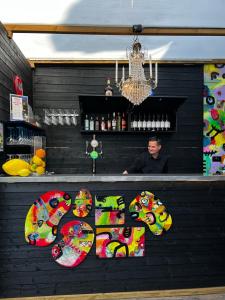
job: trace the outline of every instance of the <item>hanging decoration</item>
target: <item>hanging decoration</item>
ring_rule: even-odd
[[[152,90],[156,88],[158,84],[158,66],[156,62],[155,67],[155,74],[153,77],[152,67],[152,63],[151,56],[147,58],[146,51],[142,51],[142,46],[138,38],[138,34],[143,31],[142,25],[134,25],[133,27],[134,39],[131,48],[127,50],[127,58],[129,62],[129,71],[127,80],[125,77],[125,70],[123,66],[122,73],[122,78],[118,83],[118,62],[116,61],[115,79],[116,85],[119,89],[122,95],[135,105],[140,105],[146,98],[152,94]],[[145,59],[148,59],[149,65],[149,79],[146,79],[144,67]]]
[[[82,218],[87,216],[91,210],[92,206],[92,197],[90,192],[86,189],[81,189],[76,195],[74,205],[73,213],[75,216],[80,217]]]
[[[23,83],[21,77],[19,75],[15,75],[13,79],[13,85],[15,94],[18,95],[22,96],[23,94]]]
[[[95,201],[95,225],[99,226],[110,225],[121,225],[125,223],[125,202],[122,196],[96,196]]]
[[[56,238],[58,227],[62,217],[71,209],[71,198],[66,192],[54,190],[56,191],[50,191],[40,196],[31,207],[28,212],[25,223],[25,239],[30,245],[41,246],[48,246],[53,243]],[[144,257],[145,253],[145,227],[99,227],[95,228],[96,236],[96,256],[100,258]],[[93,245],[95,232],[92,227],[86,222],[76,220],[72,220],[62,226],[60,232],[63,238],[52,247],[52,257],[59,265],[70,268],[76,267],[85,260]],[[172,224],[172,218],[166,211],[165,206],[150,192],[144,191],[133,200],[130,204],[129,209],[132,218],[138,221],[144,222],[155,235],[160,235],[165,231],[169,230]],[[96,208],[95,217],[96,225],[119,225],[124,224],[125,218],[125,202],[123,196],[96,196],[95,201]],[[74,214],[79,217],[86,217],[90,211],[92,203],[91,193],[87,189],[83,188],[76,194],[75,203]]]
[[[71,204],[71,198],[66,192],[60,191],[54,190],[56,191],[50,191],[40,196],[34,203],[29,210],[26,218],[25,225],[25,238],[28,243],[32,245],[39,246],[47,246],[51,244],[55,240],[57,233],[59,223],[63,216],[70,210]]]
[[[96,255],[100,258],[112,258],[133,257],[140,257],[144,256],[145,248],[145,227],[126,227],[124,228],[96,228]]]
[[[52,251],[52,255],[55,261],[59,264],[66,267],[75,267],[79,265],[83,260],[85,260],[87,255],[90,251],[93,244],[94,238],[94,232],[92,228],[88,223],[79,221],[72,221],[67,223],[62,227],[60,232],[63,236],[63,238],[60,242],[53,246]]]
[[[155,235],[161,235],[164,231],[168,231],[172,224],[172,219],[170,214],[166,210],[166,208],[158,198],[157,200],[153,193],[147,191],[143,191],[140,195],[137,195],[135,199],[130,203],[129,210],[132,218],[137,221],[141,221],[145,223],[149,228],[151,232]]]

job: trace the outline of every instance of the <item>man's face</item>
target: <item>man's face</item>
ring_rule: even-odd
[[[151,155],[158,154],[161,148],[161,144],[160,146],[157,141],[149,141],[148,146],[148,150]]]

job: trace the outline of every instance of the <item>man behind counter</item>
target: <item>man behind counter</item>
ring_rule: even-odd
[[[148,152],[145,152],[136,158],[133,164],[122,173],[126,175],[130,173],[141,173],[145,174],[154,173],[154,174],[161,173],[167,173],[168,171],[168,156],[160,154],[161,147],[161,140],[156,137],[151,137],[148,142]]]

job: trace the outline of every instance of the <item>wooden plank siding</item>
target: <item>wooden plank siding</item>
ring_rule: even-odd
[[[0,21],[0,120],[9,120],[9,94],[14,93],[13,84],[13,75],[19,75],[22,79],[23,83],[24,95],[28,95],[30,103],[32,103],[32,71],[30,66],[27,60],[13,40],[8,38],[7,33],[4,27]]]
[[[32,104],[32,70],[27,60],[18,47],[15,43],[13,39],[8,39],[7,32],[0,21],[0,121],[5,121],[9,120],[10,106],[9,95],[14,92],[13,82],[13,78],[15,75],[19,75],[23,82],[23,87],[24,95],[27,95],[29,98],[29,103]],[[5,155],[0,151],[0,166],[5,160]]]
[[[224,182],[157,182],[156,180],[150,183],[146,182],[97,183],[27,183],[1,184],[0,203],[1,208],[0,223],[0,266],[0,297],[15,297],[61,295],[92,293],[122,292],[211,287],[225,285],[225,262],[224,258],[225,236],[224,214],[225,210]],[[85,261],[75,269],[68,269],[60,266],[54,262],[51,256],[51,246],[42,248],[29,246],[24,239],[24,223],[27,212],[34,200],[47,191],[57,189],[66,191],[74,198],[76,193],[82,186],[89,189],[93,195],[111,195],[120,194],[124,196],[126,204],[126,226],[141,226],[143,223],[133,221],[129,216],[128,207],[133,198],[142,190],[150,190],[165,204],[173,219],[173,225],[167,233],[161,236],[154,236],[146,227],[146,254],[144,258],[111,259],[111,260],[97,259],[95,255],[95,242]],[[95,228],[94,221],[94,208],[92,208],[90,215],[83,220]],[[67,222],[74,219],[72,210],[60,221],[60,227]],[[59,232],[56,241],[62,239]]]
[[[159,86],[155,91],[155,95],[184,96],[188,99],[178,108],[178,132],[171,134],[159,134],[162,138],[165,152],[169,153],[172,157],[169,164],[169,169],[171,173],[202,173],[202,131],[203,97],[202,93],[203,87],[203,74],[202,65],[163,65],[159,64]],[[33,72],[33,93],[35,110],[37,114],[43,115],[43,108],[70,108],[79,110],[79,105],[78,98],[79,94],[103,94],[106,81],[108,77],[114,78],[114,65],[49,65],[45,66],[41,65],[37,65]],[[85,141],[91,139],[91,135],[80,135],[80,124],[76,127],[63,126],[52,126],[46,127],[48,152],[48,170],[58,173],[91,173],[91,160],[85,158]],[[154,135],[152,132],[151,134],[121,135],[118,134],[106,135],[97,134],[97,139],[102,140],[104,153],[103,158],[98,159],[97,164],[97,169],[98,173],[119,173],[130,164],[136,155],[144,151],[149,136]],[[118,90],[114,87],[115,95],[118,95]]]

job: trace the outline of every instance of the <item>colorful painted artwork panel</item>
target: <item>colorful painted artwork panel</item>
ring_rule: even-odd
[[[81,189],[77,194],[75,198],[73,213],[76,217],[78,217],[82,218],[87,216],[91,210],[92,206],[92,197],[90,192],[86,189]]]
[[[51,244],[55,240],[57,233],[58,225],[63,216],[70,210],[71,204],[71,197],[65,192],[55,190],[57,191],[50,191],[40,196],[34,203],[30,208],[26,217],[25,226],[25,239],[29,244],[37,246],[47,246]]]
[[[225,174],[225,64],[210,64],[204,66],[204,108],[204,121],[203,144],[203,174],[207,176],[208,175],[221,175]]]
[[[100,258],[114,258],[135,257],[143,257],[145,252],[145,227],[120,227],[118,228],[96,228],[96,255]]]
[[[67,223],[63,226],[60,232],[63,236],[63,239],[57,244],[53,246],[52,251],[52,255],[54,260],[59,264],[63,266],[72,268],[77,266],[83,261],[84,261],[87,255],[90,251],[93,244],[94,238],[94,232],[91,226],[87,223],[75,220]]]
[[[112,225],[121,225],[125,223],[125,202],[123,197],[121,196],[97,196],[99,197],[95,197],[95,225],[99,226]]]
[[[147,224],[151,232],[155,235],[161,235],[164,231],[168,231],[170,228],[172,224],[172,218],[170,214],[166,211],[166,207],[160,201],[160,200],[155,198],[154,194],[148,191],[144,191],[139,195],[137,195],[135,199],[130,203],[129,210],[132,218],[136,220],[137,221],[141,221]]]

